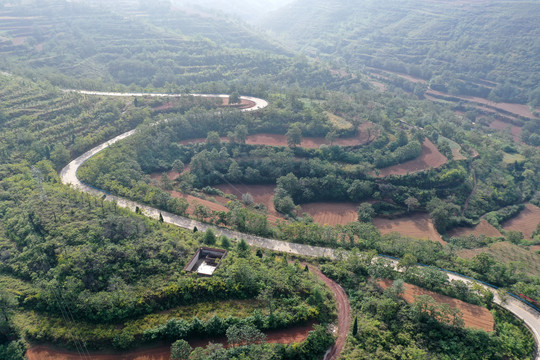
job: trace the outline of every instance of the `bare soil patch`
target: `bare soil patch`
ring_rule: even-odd
[[[215,202],[190,195],[185,194],[175,191],[168,191],[172,196],[178,198],[184,198],[189,204],[188,213],[194,214],[196,205],[199,204],[206,206],[213,211],[224,211],[228,213],[229,209],[223,205]]]
[[[533,245],[535,246],[531,246],[530,249],[531,251],[535,252],[540,251],[540,245]]]
[[[172,171],[167,172],[167,177],[171,180],[173,181],[177,179],[180,175],[180,173],[170,170]],[[162,173],[153,173],[149,175],[152,180],[160,181],[162,176]]]
[[[276,185],[254,185],[232,184],[221,184],[214,187],[226,193],[235,195],[241,202],[242,194],[248,193],[252,196],[255,203],[261,203],[265,205],[268,211],[267,217],[269,222],[275,223],[279,220],[284,220],[280,213],[278,213],[273,204],[273,198]]]
[[[377,218],[373,219],[373,224],[377,227],[382,234],[390,234],[395,232],[404,236],[414,238],[439,242],[444,245],[447,243],[445,242],[435,228],[432,221],[427,214],[416,214],[409,216],[395,219]]]
[[[460,250],[457,255],[463,258],[470,259],[481,253],[486,253],[492,255],[497,260],[503,263],[516,262],[523,264],[527,274],[534,276],[540,276],[540,255],[529,249],[507,242],[498,242],[483,248]]]
[[[335,342],[329,353],[325,356],[324,360],[333,360],[338,359],[345,345],[351,324],[351,307],[347,295],[341,286],[327,277],[317,268],[310,266],[309,268],[311,272],[317,275],[332,291],[335,297],[337,303],[338,319],[337,337]]]
[[[124,353],[114,353],[93,352],[88,356],[83,356],[76,352],[59,349],[49,346],[35,346],[30,348],[26,354],[28,360],[85,360],[89,359],[96,360],[170,360],[170,345],[161,345],[161,346],[136,350]],[[277,343],[284,344],[299,343],[305,341],[308,335],[309,331],[313,330],[313,324],[309,324],[302,326],[280,330],[275,330],[266,332],[268,343]],[[193,348],[206,346],[211,342],[227,345],[227,341],[225,337],[210,339],[188,339],[188,341]]]
[[[492,314],[486,308],[464,302],[460,300],[436,293],[405,282],[404,287],[406,288],[401,296],[407,303],[412,304],[415,300],[414,296],[425,295],[430,295],[436,302],[447,304],[453,308],[459,309],[462,313],[462,317],[467,328],[480,329],[489,332],[494,331],[495,322]],[[379,280],[378,283],[381,288],[385,289],[391,286],[393,282],[392,280]]]
[[[356,146],[363,145],[374,139],[377,135],[374,133],[369,133],[368,130],[372,127],[372,123],[365,123],[360,126],[358,135],[353,137],[343,138],[339,138],[334,141],[333,145],[348,146]],[[288,146],[286,135],[263,133],[248,136],[245,144],[254,145],[281,146]],[[301,147],[313,149],[318,148],[322,145],[331,145],[324,137],[303,137],[300,145]],[[183,140],[178,143],[180,144],[201,143],[207,140],[204,138],[197,138],[195,139]],[[231,140],[227,137],[222,137],[220,141],[227,142]]]
[[[464,227],[452,229],[448,234],[449,236],[454,237],[458,237],[472,235],[477,237],[482,235],[490,237],[500,237],[503,235],[497,229],[490,224],[484,219],[482,219],[479,224],[473,227]]]
[[[231,104],[229,101],[229,97],[224,97],[226,98],[222,98],[222,106],[227,107],[233,107],[243,109],[254,107],[256,104],[252,101],[245,99],[241,99],[240,103]]]
[[[439,96],[446,97],[450,96],[458,99],[476,103],[487,106],[514,114],[520,116],[528,118],[537,118],[531,111],[530,107],[527,105],[518,104],[514,103],[497,103],[483,98],[471,96],[459,95],[451,95],[438,91],[432,90],[428,90],[425,94],[433,94]]]
[[[155,347],[136,350],[123,353],[109,354],[102,352],[93,352],[89,357],[82,356],[75,352],[58,349],[51,346],[34,346],[29,349],[26,354],[28,360],[83,360],[87,359],[98,360],[170,360],[170,344]],[[333,292],[337,302],[338,314],[338,332],[336,341],[329,354],[325,359],[328,360],[334,360],[338,358],[344,347],[351,323],[351,308],[346,294],[342,287],[332,280],[327,277],[318,269],[310,266],[310,271],[317,275]],[[268,343],[279,343],[283,344],[300,343],[306,340],[309,333],[313,328],[313,323],[286,329],[265,332]],[[207,346],[211,339],[195,339],[188,341],[192,347]],[[224,337],[212,339],[212,342],[226,344],[226,339]]]
[[[359,205],[358,203],[328,202],[317,202],[301,205],[302,211],[307,213],[312,216],[315,222],[322,225],[326,224],[334,226],[339,224],[344,225],[358,220],[357,209]]]
[[[380,82],[373,80],[372,79],[371,84],[374,85],[379,91],[383,92],[387,90],[387,89],[386,85]]]
[[[532,239],[532,235],[535,230],[540,222],[540,208],[532,204],[526,204],[525,209],[517,216],[513,218],[502,224],[503,228],[506,230],[510,230],[519,231],[523,233],[524,237],[528,239]]]
[[[437,168],[443,165],[448,161],[446,157],[440,153],[436,146],[427,138],[422,145],[422,150],[421,154],[418,158],[399,164],[381,169],[380,168],[378,177],[385,177],[391,175],[404,175],[429,169],[432,167]]]
[[[498,119],[496,119],[490,123],[490,128],[495,129],[501,131],[503,131],[509,128],[514,142],[520,143],[521,142],[521,138],[522,128],[518,126],[503,121]]]

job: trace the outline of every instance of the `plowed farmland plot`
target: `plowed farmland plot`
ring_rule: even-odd
[[[180,175],[180,173],[170,170],[172,171],[167,172],[167,177],[171,180],[173,181],[177,179]],[[150,173],[150,178],[157,181],[161,180],[162,174],[163,173],[152,173],[151,175]]]
[[[503,228],[506,230],[510,230],[519,231],[523,233],[524,237],[528,239],[532,239],[532,235],[535,230],[540,222],[540,208],[532,204],[526,204],[525,208],[519,215],[503,224]]]
[[[432,167],[437,168],[447,163],[447,158],[441,154],[435,145],[430,140],[426,139],[423,144],[421,154],[418,158],[399,164],[381,169],[378,176],[383,177],[390,175],[404,175],[425,170],[429,170]]]
[[[268,211],[268,220],[273,223],[283,219],[279,213],[275,209],[273,202],[273,198],[275,187],[275,185],[253,185],[231,184],[221,184],[214,187],[226,193],[235,195],[240,200],[242,200],[242,195],[248,193],[253,197],[254,203],[261,203],[265,205]]]
[[[486,308],[466,303],[460,300],[429,291],[411,284],[405,283],[404,286],[405,290],[401,296],[407,303],[412,304],[415,300],[414,296],[425,295],[429,295],[438,303],[445,303],[454,308],[458,309],[463,313],[462,317],[467,328],[479,329],[490,332],[494,330],[494,326],[495,324],[493,316]],[[390,280],[381,280],[377,283],[384,289],[385,289],[391,286],[393,282]]]
[[[357,136],[345,138],[339,138],[334,141],[332,145],[349,146],[356,146],[365,144],[372,140],[377,136],[375,132],[371,133],[367,131],[373,125],[369,123],[361,125]],[[281,146],[288,146],[286,135],[262,133],[264,134],[259,134],[249,135],[245,144],[254,145]],[[323,137],[303,137],[300,146],[306,148],[319,148],[322,144],[330,145],[330,142]],[[206,141],[205,137],[180,141],[180,144],[200,143]],[[220,141],[227,142],[231,140],[227,137],[222,137]]]
[[[477,236],[477,237],[482,235],[490,237],[499,237],[503,235],[494,227],[486,221],[487,220],[482,219],[479,224],[473,227],[466,227],[456,228],[450,231],[448,235],[452,237],[458,237],[472,235]]]
[[[490,128],[495,129],[500,131],[504,131],[509,128],[511,134],[514,141],[515,142],[521,142],[521,138],[522,128],[513,124],[496,119],[490,123]]]
[[[414,215],[406,217],[394,219],[376,218],[373,220],[373,224],[377,227],[382,234],[389,234],[395,232],[404,236],[413,238],[441,242],[439,243],[446,244],[445,242],[435,228],[432,221],[427,214],[414,214]]]
[[[218,203],[200,198],[190,195],[185,194],[175,191],[168,191],[172,196],[178,198],[184,198],[189,204],[188,212],[191,214],[194,214],[196,205],[199,204],[205,206],[207,206],[210,210],[215,211],[223,211],[227,212],[230,210],[223,205]]]
[[[312,216],[315,222],[320,224],[337,225],[339,224],[344,225],[358,220],[357,209],[360,204],[352,203],[324,203],[321,202],[317,203],[311,203],[302,205],[302,211],[307,213]]]
[[[28,360],[85,360],[89,359],[96,360],[170,360],[170,345],[162,345],[162,346],[132,351],[125,353],[110,354],[95,352],[85,356],[75,352],[57,349],[47,346],[37,346],[30,348],[26,353]],[[268,343],[275,343],[286,344],[303,342],[307,338],[309,331],[313,330],[313,325],[310,324],[289,329],[277,330],[266,332]],[[221,338],[207,339],[199,339],[187,340],[193,348],[208,345],[209,342],[227,344],[226,337]]]

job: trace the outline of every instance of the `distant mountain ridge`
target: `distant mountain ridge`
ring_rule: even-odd
[[[530,1],[511,2],[494,0],[460,1],[388,0],[338,0],[330,2],[321,0],[299,0],[267,16],[260,26],[287,39],[290,45],[303,50],[306,54],[331,60],[358,70],[367,65],[382,69],[403,73],[428,80],[450,93],[488,97],[499,101],[540,103],[540,2]],[[485,80],[491,81],[493,86],[486,86]]]

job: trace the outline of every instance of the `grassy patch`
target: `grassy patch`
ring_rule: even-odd
[[[323,113],[327,116],[328,116],[329,120],[334,126],[335,128],[339,130],[344,129],[350,129],[353,125],[345,119],[330,112],[326,111]]]
[[[145,316],[138,319],[130,320],[120,324],[95,324],[87,322],[81,322],[66,321],[63,317],[50,316],[31,311],[20,311],[14,317],[14,325],[22,332],[38,340],[60,344],[70,344],[74,337],[84,339],[91,348],[100,348],[105,344],[110,344],[114,338],[122,334],[131,334],[137,337],[141,335],[144,331],[161,325],[174,318],[180,318],[190,321],[196,316],[202,320],[207,320],[216,315],[225,318],[229,316],[243,318],[251,315],[258,309],[263,315],[268,313],[263,302],[255,300],[232,300],[230,301],[212,302],[180,307],[170,310]]]
[[[528,274],[535,276],[540,276],[540,254],[523,247],[507,242],[499,242],[491,244],[490,246],[484,248],[468,250],[463,250],[459,252],[459,257],[472,258],[477,255],[484,252],[493,256],[495,260],[504,263],[514,262],[518,265],[518,269]]]
[[[503,163],[510,164],[517,162],[521,162],[525,161],[525,157],[523,155],[519,154],[512,154],[504,153]]]

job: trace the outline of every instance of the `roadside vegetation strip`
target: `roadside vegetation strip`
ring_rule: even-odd
[[[215,227],[204,223],[156,209],[133,201],[109,194],[101,190],[83,183],[77,178],[77,170],[84,162],[113,144],[135,134],[135,129],[118,136],[88,151],[72,161],[61,170],[60,176],[63,183],[67,185],[72,185],[79,190],[98,196],[105,196],[105,200],[116,202],[118,206],[130,209],[134,211],[138,208],[146,215],[155,219],[163,218],[164,222],[192,230],[196,228],[203,231]],[[494,302],[513,313],[516,317],[520,318],[533,333],[538,348],[540,344],[540,309],[513,294],[504,292],[512,297],[511,299],[501,299],[497,287],[479,280],[444,269],[439,269],[448,273],[449,279],[458,279],[470,284],[475,282],[480,283],[494,293]],[[293,243],[250,235],[220,227],[218,233],[236,239],[244,239],[252,246],[269,249],[273,251],[284,252],[303,256],[318,257],[326,257],[335,260],[341,252],[339,250]],[[253,111],[269,106],[265,100],[249,97],[240,97],[244,99],[249,99],[256,104],[252,107],[240,111]],[[153,96],[149,94],[135,95],[128,93],[121,95],[117,93],[102,93],[77,91],[77,92],[94,95],[119,96]],[[398,259],[394,257],[379,255],[379,256],[390,259],[396,268]],[[222,96],[220,95],[207,95],[191,94],[195,96]],[[152,94],[157,97],[165,94]],[[535,359],[540,360],[538,352]],[[423,266],[427,265],[417,264]]]

